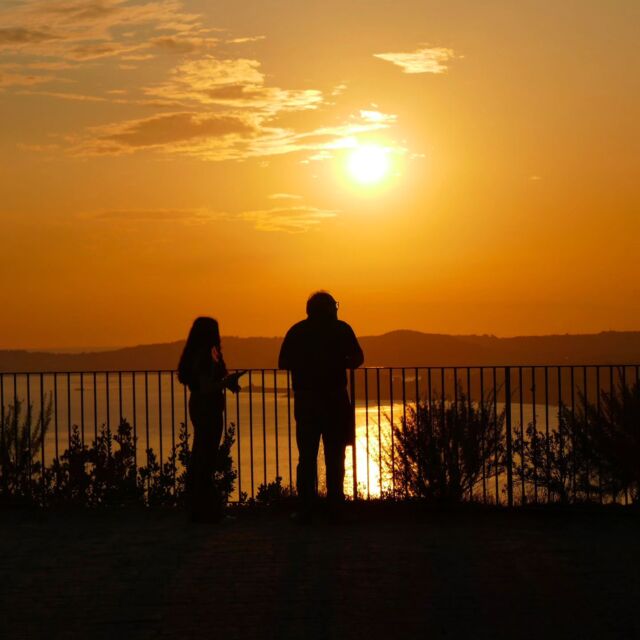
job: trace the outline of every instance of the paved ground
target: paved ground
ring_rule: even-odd
[[[159,638],[273,639],[423,638],[640,638],[638,599],[640,595],[640,515],[615,511],[580,513],[467,510],[454,512],[420,512],[368,508],[352,523],[336,527],[323,522],[304,529],[289,522],[285,513],[243,511],[234,522],[222,525],[189,525],[180,513],[157,511],[48,512],[0,512],[0,638]]]

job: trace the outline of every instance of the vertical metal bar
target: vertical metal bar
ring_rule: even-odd
[[[547,488],[546,493],[547,503],[550,503],[551,468],[550,451],[549,419],[549,385],[548,366],[544,366],[545,410],[545,436],[546,478],[546,486]]]
[[[390,404],[390,438],[391,460],[391,469],[392,491],[393,496],[395,499],[395,453],[394,430],[394,418],[393,416],[394,412],[393,373],[393,368],[389,368],[389,382]]]
[[[584,437],[587,438],[588,426],[588,406],[587,367],[583,365],[583,398],[584,420],[584,428],[585,430]],[[588,456],[587,456],[585,461],[586,465],[585,469],[587,486],[586,489],[587,501],[590,501],[591,495],[590,487],[591,479],[591,473]]]
[[[441,418],[441,427],[444,433],[446,433],[446,411],[445,407],[446,393],[445,389],[446,385],[446,372],[444,367],[441,367],[440,372],[441,396],[440,401],[441,399]]]
[[[123,419],[123,399],[122,376],[122,372],[118,370],[118,391],[119,413],[119,424],[121,424]]]
[[[505,384],[505,418],[506,440],[506,455],[507,477],[507,497],[508,507],[513,507],[513,490],[512,447],[512,442],[511,403],[511,370],[508,366],[504,368]]]
[[[498,470],[499,466],[498,447],[498,430],[497,407],[497,375],[496,368],[495,365],[492,369],[493,379],[493,403],[494,425],[494,438],[495,442],[494,453],[495,488],[495,499],[496,505],[500,505],[499,484],[499,477]]]
[[[58,376],[56,372],[53,373],[54,389],[54,419],[55,441],[55,456],[57,461],[59,458],[59,435],[58,412],[58,391],[57,378]]]
[[[96,372],[93,372],[93,412],[94,434],[94,439],[97,440],[98,434],[98,429],[97,406],[97,376]]]
[[[32,454],[31,439],[32,435],[31,431],[32,413],[31,398],[30,379],[30,375],[28,372],[26,375],[27,411],[28,418],[25,423],[27,428],[27,463],[28,485],[28,492],[30,496],[31,494],[32,464]]]
[[[380,391],[380,369],[376,367],[376,384],[377,410],[378,432],[378,446],[379,488],[380,494],[382,497],[383,489],[383,481],[382,458],[381,424],[381,409],[380,402],[381,404]]]
[[[467,389],[467,416],[469,424],[473,424],[472,415],[473,411],[472,396],[471,371],[471,367],[466,367]],[[470,477],[468,500],[471,501],[473,500],[473,483]]]
[[[223,400],[223,408],[224,406],[223,415],[223,433],[226,438],[228,428],[227,405],[228,393],[228,389],[224,386],[222,390]]]
[[[44,377],[43,373],[39,373],[40,391],[40,426],[41,448],[41,480],[42,500],[44,505],[45,497],[45,433],[46,429],[45,425],[44,392]]]
[[[170,404],[171,426],[171,453],[173,457],[176,453],[175,428],[175,400],[174,377],[174,372],[170,371]],[[174,464],[172,471],[173,476],[172,480],[174,487],[174,491],[175,493],[176,475],[176,467]],[[225,405],[225,417],[226,415],[226,403]]]
[[[520,442],[520,464],[521,486],[521,505],[526,504],[526,466],[524,416],[524,400],[523,377],[523,369],[519,365],[518,370],[519,398],[519,420]]]
[[[13,416],[15,459],[15,464],[19,469],[21,454],[19,443],[18,422],[18,404],[17,381],[17,376],[15,372],[13,375]]]
[[[418,481],[417,486],[419,486],[422,478],[422,456],[421,452],[422,442],[422,428],[420,416],[420,407],[419,384],[419,370],[417,366],[415,369],[415,426],[417,434],[419,446],[418,451],[418,467],[417,465]]]
[[[482,482],[483,504],[487,502],[486,470],[485,451],[485,447],[486,443],[485,439],[486,419],[486,406],[484,388],[484,367],[479,367],[480,383],[481,411],[481,432]]]
[[[84,416],[85,412],[84,407],[84,376],[83,372],[80,372],[80,418],[81,440],[83,447],[85,443],[85,425]]]
[[[242,469],[241,446],[241,424],[240,401],[240,393],[235,393],[236,411],[236,429],[237,451],[237,467],[238,489],[238,499],[241,500],[242,494]]]
[[[293,488],[292,461],[292,445],[291,400],[291,378],[289,370],[287,370],[287,416],[288,438],[288,456],[289,478],[289,482],[290,490],[294,489]]]
[[[624,407],[626,400],[627,396],[626,375],[626,366],[623,364],[619,370],[619,376],[621,373],[621,401],[624,411]],[[629,500],[628,493],[628,488],[629,487],[625,486],[624,491],[624,502],[625,506],[628,505]]]
[[[5,448],[8,454],[8,445],[5,439],[5,415],[4,392],[4,373],[0,372],[0,441],[2,445],[2,450],[0,450],[0,468],[5,457]],[[5,472],[4,467],[2,469],[3,475]]]
[[[532,402],[532,424],[534,437],[533,444],[533,452],[534,494],[534,503],[538,504],[538,433],[537,426],[536,403],[536,368],[531,366],[531,378],[532,382],[531,386]]]
[[[71,440],[71,433],[72,429],[71,418],[71,379],[70,374],[71,373],[67,372],[67,422],[68,429],[69,443]]]
[[[459,450],[460,442],[459,426],[458,405],[458,371],[457,367],[453,367],[452,371],[453,379],[453,426],[452,424],[453,432],[452,442],[454,446],[454,462],[456,469],[456,475],[459,476],[460,464],[460,454]]]
[[[263,448],[263,458],[264,484],[266,489],[267,483],[267,452],[266,429],[266,409],[265,386],[265,370],[261,369],[261,396],[262,414]]]
[[[277,369],[273,369],[274,389],[274,412],[275,444],[275,457],[276,473],[276,477],[280,477],[279,464],[279,450],[278,427],[278,398],[277,375]]]
[[[132,411],[133,423],[134,445],[134,466],[137,470],[137,446],[138,442],[137,431],[137,413],[136,390],[136,375],[134,371],[131,372],[132,388]]]
[[[557,381],[558,403],[558,433],[559,455],[559,465],[562,470],[564,466],[564,451],[563,434],[564,410],[562,400],[562,367],[558,366],[557,369]]]
[[[609,390],[610,400],[613,400],[615,393],[613,366],[609,364]],[[617,503],[618,501],[617,493],[614,493],[615,490],[612,486],[612,499],[614,503]]]
[[[370,474],[369,451],[369,418],[368,385],[368,370],[364,368],[364,378],[365,400],[365,426],[366,448],[366,457],[367,461],[366,470],[367,494],[367,498],[370,499]]]
[[[357,439],[355,436],[352,448],[352,459],[353,481],[353,499],[355,502],[358,498],[357,464],[357,452],[356,448],[357,444]],[[354,423],[355,423],[356,399],[355,372],[351,368],[350,373],[351,399]]]
[[[249,413],[250,457],[250,466],[251,488],[251,494],[252,500],[255,496],[254,481],[254,462],[253,439],[253,420],[252,381],[252,370],[249,370]]]
[[[149,463],[150,436],[149,427],[149,407],[148,384],[148,371],[145,370],[144,375],[144,395],[145,417],[146,453],[146,460],[147,466]]]
[[[601,391],[600,370],[600,366],[596,366],[596,393],[597,391],[596,400],[597,422],[597,428],[601,430],[602,429],[601,418]],[[602,505],[603,500],[602,481],[602,468],[600,463],[598,471],[598,488],[599,500]]]
[[[574,368],[573,364],[570,368],[570,377],[571,391],[570,395],[571,401],[571,410],[572,426],[571,431],[572,453],[572,458],[573,462],[572,467],[572,495],[575,502],[576,495],[576,466],[577,458],[576,451],[575,428],[575,389]]]
[[[158,381],[158,426],[159,448],[159,462],[160,474],[163,475],[163,463],[164,459],[163,454],[163,424],[162,401],[162,386],[161,371],[157,371]]]
[[[110,385],[109,372],[105,372],[106,399],[106,418],[107,434],[109,438],[111,433],[110,422]]]
[[[404,366],[401,370],[402,398],[402,429],[405,434],[406,432],[406,377],[405,370]],[[405,497],[407,498],[408,492],[407,469],[403,469],[403,485]]]

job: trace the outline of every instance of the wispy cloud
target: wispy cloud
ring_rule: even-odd
[[[125,0],[26,0],[0,10],[0,22],[4,25],[0,30],[0,49],[10,53],[82,61],[125,54],[133,48],[150,48],[153,44],[140,41],[133,43],[121,30],[125,27],[129,29],[150,28],[168,35],[182,34],[199,29],[199,16],[185,11],[180,0],[156,0],[133,4]]]
[[[259,36],[238,37],[231,39],[225,41],[226,44],[240,44],[251,43],[263,40],[267,37],[263,35],[257,35]]]
[[[307,231],[328,219],[335,217],[338,212],[309,206],[282,207],[242,212],[236,216],[241,219],[253,222],[256,228],[263,231],[282,231],[292,233],[298,233]]]
[[[319,208],[311,206],[295,205],[237,212],[217,212],[204,208],[182,209],[114,209],[79,214],[78,218],[86,220],[121,222],[157,222],[198,224],[222,220],[231,221],[242,221],[250,224],[260,231],[297,233],[306,232],[326,220],[335,217],[338,212]]]
[[[76,149],[76,153],[84,155],[129,153],[139,149],[161,148],[179,150],[179,144],[201,138],[217,141],[222,147],[234,143],[226,138],[237,136],[250,136],[256,130],[250,119],[230,114],[205,114],[189,112],[163,114],[94,128],[92,137],[82,142]]]
[[[397,122],[397,116],[394,114],[388,114],[375,110],[360,110],[360,116],[362,120],[366,122],[381,123],[385,123],[389,124]]]
[[[80,217],[101,220],[151,221],[182,221],[191,222],[195,221],[199,222],[211,220],[212,216],[207,210],[199,209],[116,209],[87,214],[82,214]]]
[[[268,196],[269,199],[274,200],[300,200],[304,198],[299,195],[287,193],[273,193]]]
[[[189,37],[181,35],[177,36],[162,36],[151,39],[150,44],[161,52],[173,54],[187,54],[194,53],[209,52],[215,48],[219,42],[217,38]]]
[[[283,111],[296,111],[317,108],[323,101],[322,91],[312,89],[291,90],[266,85],[260,62],[256,60],[243,58],[229,59],[219,59],[212,56],[206,56],[180,64],[172,70],[168,81],[145,89],[145,94],[180,103],[190,103],[209,106],[216,105],[237,108],[259,110],[270,115],[274,115]]]
[[[46,75],[42,76],[38,75],[15,73],[6,73],[0,70],[0,87],[9,87],[14,86],[19,87],[32,86],[55,81],[55,77]]]
[[[374,57],[390,62],[401,68],[404,73],[411,74],[420,74],[424,73],[439,74],[445,73],[448,69],[447,62],[456,57],[457,57],[452,49],[440,47],[424,47],[412,52],[382,53],[374,54]]]
[[[189,111],[159,114],[146,118],[122,121],[89,129],[73,146],[72,153],[80,156],[127,154],[142,150],[150,150],[161,153],[185,155],[209,161],[242,160],[306,152],[315,160],[329,158],[331,151],[354,148],[358,143],[357,135],[387,129],[390,125],[387,120],[367,121],[358,116],[351,117],[347,123],[330,127],[320,127],[304,131],[272,126],[264,112],[250,110],[236,111]]]
[[[5,27],[0,29],[0,46],[9,47],[13,45],[25,45],[35,43],[39,43],[59,39],[60,37],[55,34],[45,30],[33,29],[22,27]]]

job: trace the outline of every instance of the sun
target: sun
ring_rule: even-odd
[[[376,145],[363,145],[356,148],[349,154],[347,165],[348,172],[355,181],[361,184],[367,185],[379,182],[386,177],[390,168],[390,164],[387,150],[380,146]]]

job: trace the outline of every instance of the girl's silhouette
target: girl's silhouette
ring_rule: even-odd
[[[219,445],[223,429],[223,413],[225,409],[224,386],[235,393],[239,392],[238,375],[229,376],[222,354],[218,321],[209,317],[198,317],[192,324],[178,367],[178,378],[181,383],[187,385],[190,391],[189,406],[189,416],[194,429],[194,439],[187,471],[187,495],[192,520],[198,522],[214,522],[220,519],[222,510],[221,497],[216,490],[214,482],[214,474]]]

